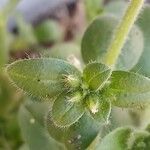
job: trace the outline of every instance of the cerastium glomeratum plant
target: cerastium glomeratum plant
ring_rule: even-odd
[[[69,149],[84,149],[88,147],[92,149],[109,150],[120,150],[144,148],[150,148],[148,140],[150,136],[148,129],[144,131],[133,131],[130,127],[117,129],[105,136],[102,140],[92,143],[101,130],[102,126],[108,124],[112,106],[115,106],[123,108],[135,108],[144,107],[150,103],[150,79],[136,73],[125,71],[132,68],[137,62],[132,60],[131,66],[129,66],[127,60],[126,61],[127,67],[117,70],[118,63],[123,61],[121,55],[123,46],[127,44],[126,41],[129,33],[131,30],[131,42],[135,37],[133,37],[135,31],[140,35],[136,38],[142,37],[142,33],[138,27],[132,28],[135,21],[142,7],[144,0],[131,0],[128,8],[124,16],[111,37],[111,39],[106,46],[102,44],[107,41],[103,40],[101,47],[104,48],[103,55],[99,54],[96,48],[96,56],[94,49],[97,45],[89,41],[90,37],[96,38],[88,33],[95,29],[99,33],[99,23],[102,22],[109,28],[109,20],[112,27],[116,27],[116,20],[112,17],[106,16],[106,19],[101,18],[91,24],[85,33],[82,42],[82,52],[83,58],[86,64],[82,71],[78,70],[75,66],[64,60],[53,58],[41,58],[20,60],[8,65],[7,72],[13,84],[14,84],[25,92],[35,100],[35,99],[39,102],[48,103],[49,107],[45,107],[48,111],[45,113],[46,119],[41,125],[46,126],[46,130],[50,135],[50,137],[63,144]],[[38,118],[36,114],[41,112],[35,112],[35,109],[30,109],[34,106],[34,102],[31,106],[27,103],[28,112],[35,114],[35,118]],[[141,44],[139,48],[140,52],[138,58],[142,52],[143,45]],[[88,46],[88,45],[93,44],[93,53],[91,45],[90,52]],[[131,47],[129,45],[129,50],[133,51]],[[100,39],[95,38],[95,42]],[[44,104],[40,103],[41,107]],[[46,110],[39,110],[44,112]]]

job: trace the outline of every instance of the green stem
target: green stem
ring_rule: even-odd
[[[131,0],[131,1],[125,14],[120,23],[118,28],[117,29],[111,44],[110,45],[106,54],[104,61],[104,63],[111,67],[114,66],[121,52],[121,50],[124,44],[125,43],[129,33],[142,7],[144,2],[144,0]]]

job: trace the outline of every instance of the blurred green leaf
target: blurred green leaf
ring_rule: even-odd
[[[96,60],[100,62],[103,62],[103,60],[109,45],[113,37],[113,34],[118,23],[118,19],[117,19],[113,16],[109,15],[105,15],[96,19],[90,24],[85,33],[82,40],[82,54],[84,62],[87,63],[91,61],[95,61]],[[116,64],[115,70],[129,70],[135,66],[139,59],[142,53],[143,49],[143,37],[142,33],[138,27],[136,26],[135,25],[132,29],[130,34],[125,45],[124,46]]]
[[[132,72],[118,71],[114,71],[112,74],[111,78],[111,82],[109,86],[110,93],[112,94],[112,103],[117,106],[122,107],[135,107],[139,108],[147,105],[150,104],[150,79],[146,77],[142,76]]]
[[[72,42],[68,42],[66,43],[62,43],[54,45],[54,46],[47,51],[44,51],[42,54],[43,57],[50,57],[62,59],[66,60],[70,60],[68,59],[73,55],[80,60],[81,60],[81,56],[80,47],[76,44]]]
[[[45,118],[47,114],[51,108],[51,103],[48,101],[42,103],[37,101],[41,101],[40,100],[36,100],[36,98],[27,98],[25,102],[24,101],[23,105],[27,110],[29,112],[32,114],[33,118],[35,118],[41,126],[45,126]]]
[[[54,45],[54,46],[46,51],[45,50],[42,54],[43,57],[51,57],[56,58],[63,59],[69,62],[75,66],[81,69],[81,68],[83,64],[83,62],[81,54],[80,47],[76,44],[72,42],[68,42],[66,43],[62,43]]]
[[[50,135],[55,139],[63,143],[65,143],[65,146],[69,149],[73,150],[80,149],[86,149],[92,142],[95,139],[99,132],[101,128],[101,126],[97,123],[90,117],[88,113],[86,113],[79,119],[80,120],[68,128],[57,128],[54,124],[51,119],[51,115],[50,113],[47,122],[47,127]]]
[[[146,5],[141,12],[141,13],[136,23],[138,24],[140,28],[143,32],[144,38],[144,50],[140,59],[138,63],[134,69],[134,71],[142,74],[146,76],[150,76],[150,68],[149,70],[150,64],[150,49],[149,51],[150,43],[150,24],[149,26],[150,18],[150,6],[148,5]]]
[[[128,148],[128,138],[130,137],[131,133],[132,130],[130,128],[126,127],[122,128],[119,128],[113,131],[104,137],[99,143],[96,149],[97,150],[127,150]]]
[[[80,76],[80,72],[73,66],[66,62],[62,60],[51,58],[42,58],[40,59],[35,59],[23,60],[17,61],[11,64],[7,67],[7,72],[11,79],[18,87],[22,89],[29,94],[40,98],[48,98],[50,99],[56,96],[66,90],[68,90],[63,79],[65,76],[69,75],[73,75]]]
[[[20,108],[19,115],[19,121],[22,133],[23,136],[28,145],[31,150],[51,150],[49,149],[62,150],[63,148],[63,146],[58,143],[50,137],[45,127],[40,124],[38,120],[34,117],[34,114],[32,114],[32,110],[30,113],[28,110],[25,106],[23,106]],[[41,111],[39,112],[35,112],[40,114],[41,112]],[[44,112],[46,111],[44,110],[43,110]],[[44,115],[43,118],[44,120]]]
[[[120,127],[111,132],[98,142],[100,143],[96,145],[96,150],[129,150],[148,150],[150,147],[150,143],[149,138],[150,140],[150,134],[147,132],[143,130],[134,130],[130,127]]]

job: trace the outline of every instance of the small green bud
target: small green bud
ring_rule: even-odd
[[[95,114],[98,112],[99,108],[99,97],[94,95],[90,96],[89,96],[87,100],[87,106],[92,113]]]
[[[76,88],[80,86],[80,81],[79,77],[78,77],[74,75],[67,75],[69,76],[65,76],[65,80],[66,86],[68,86],[72,88]]]

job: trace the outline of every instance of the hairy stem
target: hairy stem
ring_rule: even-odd
[[[111,67],[114,66],[121,52],[121,50],[125,42],[132,27],[143,5],[144,1],[145,0],[131,0],[131,1],[124,16],[123,17],[114,35],[114,37],[109,47],[104,59],[104,63]]]

